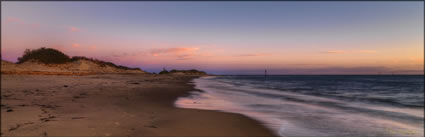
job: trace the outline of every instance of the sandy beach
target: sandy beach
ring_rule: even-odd
[[[205,2],[197,1],[176,2],[172,1],[67,1],[63,2],[49,1],[2,1],[1,5],[0,72],[1,94],[0,137],[31,136],[46,136],[159,137],[371,137],[425,137],[425,107],[424,8],[424,1],[364,1],[341,2],[337,1],[263,1],[252,2],[234,1],[230,2],[218,1]]]
[[[191,91],[195,90],[189,81],[195,76],[184,76],[137,74],[101,74],[97,75],[73,76],[41,75],[1,75],[1,136],[8,136],[124,136],[275,136],[270,130],[265,128],[258,122],[242,115],[237,114],[203,110],[175,108],[173,103],[178,97],[187,95]]]

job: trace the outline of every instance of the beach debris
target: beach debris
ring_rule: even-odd
[[[132,82],[134,83],[130,83],[133,84],[141,84],[137,82]]]
[[[86,117],[73,117],[70,119],[84,119]]]
[[[13,112],[13,110],[9,108],[9,110],[8,108],[6,112]]]
[[[45,122],[51,121],[47,118],[41,118],[40,121]]]
[[[41,118],[40,121],[44,122],[53,121],[51,120],[57,117],[53,116],[50,116],[50,113],[49,116],[50,117],[45,118]]]
[[[51,105],[47,105],[41,104],[43,105],[38,105],[44,108],[55,109],[55,108],[60,106],[54,105],[56,106]]]
[[[154,125],[149,125],[147,126],[144,127],[153,128],[158,128]]]
[[[33,122],[28,122],[24,123],[24,125],[33,124],[35,123]]]
[[[13,131],[17,129],[21,126],[20,124],[16,124],[16,126],[15,127],[11,127],[8,131]]]
[[[47,114],[48,113],[47,110],[46,110],[43,108],[41,108],[41,109],[43,113],[41,114]]]
[[[48,118],[41,118],[40,121],[45,122],[47,122],[52,121]]]
[[[13,95],[14,94],[9,94],[7,95],[3,95],[3,98],[7,98]]]
[[[68,87],[68,85],[64,85],[64,87]]]
[[[24,90],[23,93],[28,94],[34,94],[34,93],[28,90]]]
[[[42,136],[47,137],[47,132],[46,131],[42,133]]]

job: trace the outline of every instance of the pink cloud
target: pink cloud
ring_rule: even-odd
[[[151,54],[154,56],[158,56],[166,54],[173,54],[175,55],[188,54],[196,52],[196,51],[200,49],[198,48],[190,48],[182,47],[179,47],[175,48],[159,49],[155,49],[151,50]]]
[[[114,54],[110,56],[114,58],[119,58],[127,56],[129,56],[129,54],[125,52],[120,54]]]
[[[330,51],[326,51],[322,53],[334,54],[338,54],[347,53],[345,51],[341,50],[328,50]]]
[[[150,51],[150,55],[155,56],[153,57],[164,56],[169,56],[176,57],[177,60],[185,60],[192,59],[193,57],[198,55],[196,52],[201,48],[185,47],[175,47],[177,48],[172,48],[158,49],[154,49]]]
[[[7,17],[5,21],[6,21],[6,24],[17,24],[25,26],[28,26],[32,28],[40,28],[41,25],[38,23],[28,22],[16,17]]]
[[[273,54],[267,53],[256,53],[252,54],[242,54],[237,56],[250,57],[263,56],[268,56]]]
[[[187,60],[192,58],[194,56],[192,55],[186,54],[188,55],[181,55],[177,56],[177,60]]]
[[[22,19],[14,17],[9,17],[6,19],[6,23],[21,23],[24,21]]]
[[[71,26],[67,28],[69,29],[68,30],[71,32],[76,32],[80,31],[80,29],[76,27]]]
[[[77,48],[81,46],[80,44],[75,43],[71,45],[73,46],[71,47]]]

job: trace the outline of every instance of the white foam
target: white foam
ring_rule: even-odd
[[[192,81],[196,84],[195,88],[203,90],[205,92],[195,92],[189,97],[183,97],[178,99],[175,104],[177,107],[213,110],[243,114],[259,121],[282,136],[379,136],[423,136],[424,123],[415,124],[398,121],[382,117],[372,116],[364,113],[350,112],[346,110],[307,103],[287,101],[277,98],[276,99],[253,95],[243,92],[234,92],[237,90],[252,92],[265,93],[311,101],[336,103],[351,107],[361,107],[371,109],[398,112],[423,118],[423,113],[420,113],[416,110],[403,111],[404,109],[370,105],[370,104],[351,103],[333,99],[271,90],[242,87],[237,87],[233,85],[213,80],[213,77],[199,78]],[[252,107],[252,105],[273,107],[272,108]]]

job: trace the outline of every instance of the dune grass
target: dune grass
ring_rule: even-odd
[[[108,66],[113,67],[118,69],[129,70],[142,70],[139,68],[130,68],[125,66],[117,65],[111,62],[102,61],[97,59],[84,57],[85,56],[78,56],[70,57],[62,52],[58,50],[51,48],[47,48],[43,47],[41,48],[36,49],[30,50],[32,49],[26,49],[22,57],[19,57],[17,63],[19,64],[32,60],[38,61],[45,64],[63,64],[81,60],[85,60],[93,62],[101,66],[102,67],[106,67]]]

